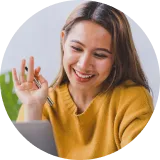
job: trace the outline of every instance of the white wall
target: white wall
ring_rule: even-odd
[[[1,74],[12,69],[10,68],[16,67],[18,70],[20,67],[21,59],[24,58],[28,59],[31,55],[35,57],[35,67],[40,65],[42,69],[41,71],[42,75],[48,80],[49,84],[52,82],[58,72],[60,65],[60,32],[64,24],[66,19],[71,11],[83,0],[79,1],[70,1],[57,4],[44,9],[34,15],[29,19],[20,27],[11,40],[5,52],[1,68]],[[143,31],[132,19],[128,17],[129,23],[130,23],[136,47],[144,70],[148,78],[149,82],[154,94],[154,104],[156,104],[158,98],[159,88],[159,82],[160,80],[158,62],[154,50],[150,42],[147,37]]]

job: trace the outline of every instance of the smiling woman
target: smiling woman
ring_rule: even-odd
[[[72,29],[67,38],[64,42],[65,32],[66,31],[62,31],[63,51],[64,49],[63,63],[67,76],[70,82],[71,82],[69,86],[69,87],[74,89],[71,91],[79,94],[84,95],[85,99],[81,100],[84,102],[86,101],[89,94],[91,93],[92,97],[93,97],[99,93],[105,85],[103,83],[105,79],[109,76],[113,63],[113,56],[110,51],[111,47],[111,36],[108,31],[101,26],[93,22],[87,20],[83,20],[83,21],[78,22]],[[72,93],[73,96],[77,94]],[[83,107],[86,104],[82,104]]]
[[[149,120],[153,112],[153,107],[152,98],[150,94],[150,88],[147,81],[138,58],[137,52],[135,48],[129,24],[125,15],[120,11],[108,5],[92,1],[84,3],[77,7],[69,16],[61,32],[61,69],[56,79],[48,90],[48,83],[42,75],[39,76],[40,68],[34,69],[34,57],[30,58],[27,80],[24,76],[25,66],[25,60],[22,60],[21,69],[21,77],[18,79],[15,68],[12,72],[16,92],[23,104],[19,112],[18,121],[45,120],[49,120],[53,127],[53,132],[59,156],[68,159],[89,159],[101,157],[112,153],[120,149],[132,141],[143,129]],[[41,82],[41,88],[37,88],[34,82],[34,76]],[[47,93],[54,103],[52,107],[47,103]]]

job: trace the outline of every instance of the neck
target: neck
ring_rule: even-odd
[[[69,86],[68,87],[71,95],[74,101],[77,106],[78,107],[82,109],[83,107],[85,110],[85,106],[88,106],[89,104],[93,99],[95,97],[101,92],[101,88],[103,87],[99,87],[92,89],[94,88],[87,89],[89,88],[85,89],[81,89],[76,87],[73,87],[69,82]]]

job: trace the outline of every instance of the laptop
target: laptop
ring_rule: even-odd
[[[52,130],[52,127],[49,121],[47,120],[43,121],[38,121],[26,122],[22,122],[8,121],[8,128],[16,128],[16,144],[31,144],[32,153],[33,152],[39,152],[40,156],[40,160],[57,160],[58,156],[56,147]]]
[[[16,144],[31,144],[27,147],[31,146],[31,151],[34,152],[39,152],[40,156],[40,160],[61,160],[58,156],[54,138],[51,124],[50,123],[48,120],[39,121],[23,122],[9,121],[5,112],[2,104],[2,100],[0,98],[0,120],[4,120],[8,121],[8,128],[16,128]]]

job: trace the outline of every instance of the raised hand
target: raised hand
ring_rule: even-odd
[[[48,83],[42,75],[39,75],[40,69],[40,67],[39,67],[34,70],[34,58],[32,57],[31,56],[29,60],[28,73],[26,78],[25,75],[25,68],[26,62],[24,58],[21,63],[20,75],[18,79],[17,74],[17,73],[15,68],[12,69],[12,75],[16,93],[21,102],[27,107],[27,111],[29,109],[33,109],[34,105],[36,107],[36,111],[38,109],[39,111],[43,109],[42,108],[47,99],[48,89]],[[41,88],[38,88],[34,82],[34,76],[39,80],[41,84]]]

